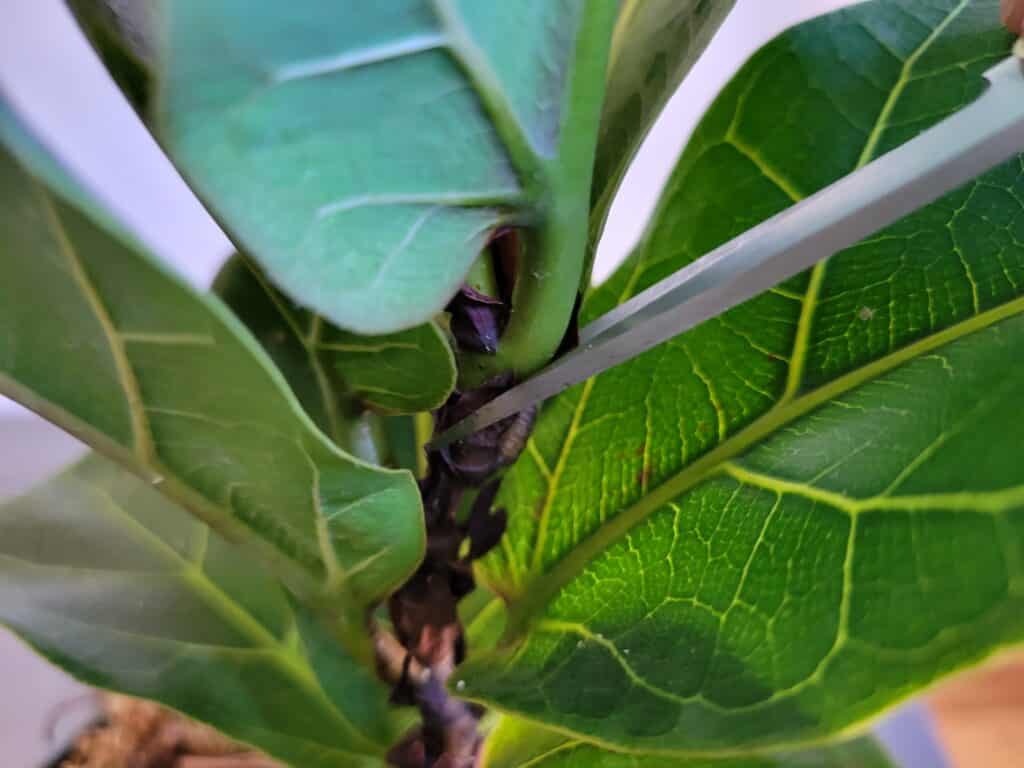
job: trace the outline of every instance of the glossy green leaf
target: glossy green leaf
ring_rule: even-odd
[[[589,743],[571,738],[512,717],[503,717],[484,745],[480,768],[892,768],[893,764],[875,741],[866,737],[824,746],[804,752],[766,755],[739,755],[732,757],[675,757],[611,752]]]
[[[326,768],[383,766],[380,757],[391,741],[385,692],[369,671],[342,652],[318,624],[292,605],[284,591],[230,544],[141,481],[104,459],[93,456],[27,495],[0,508],[0,620],[48,658],[89,684],[159,701],[296,766]]]
[[[214,290],[263,345],[317,424],[336,440],[342,437],[345,414],[363,404],[385,411],[407,413],[436,409],[444,403],[454,388],[456,372],[453,355],[443,332],[432,322],[393,335],[366,337],[342,331],[315,314],[298,307],[268,282],[256,266],[237,255],[224,266],[214,284]]]
[[[0,139],[51,186],[52,192],[3,151],[0,161],[0,390],[131,468],[230,539],[241,542],[277,569],[299,596],[329,606],[340,623],[358,622],[360,631],[348,634],[353,641],[362,634],[360,606],[383,596],[417,566],[425,542],[417,487],[409,473],[375,469],[336,449],[305,416],[281,376],[249,334],[217,300],[197,294],[153,260],[113,224],[102,209],[6,111],[0,113]]]
[[[615,3],[602,0],[528,0],[499,4],[462,0],[392,0],[352,4],[318,0],[296,14],[288,6],[235,0],[179,0],[159,3],[158,95],[153,126],[173,159],[237,241],[290,296],[347,329],[366,334],[389,333],[427,321],[445,306],[494,229],[507,224],[527,224],[537,232],[529,267],[518,284],[521,307],[505,335],[504,348],[522,365],[547,359],[559,343],[569,319],[583,264],[587,225],[587,197]]]
[[[481,570],[490,586],[510,599],[512,650],[476,659],[461,672],[464,694],[574,733],[623,747],[708,755],[758,747],[793,748],[851,728],[932,681],[1024,638],[1024,469],[1017,457],[1024,432],[1020,404],[1024,389],[1024,162],[1019,158],[764,295],[562,395],[544,410],[530,445],[506,478],[496,503],[510,512],[509,533]],[[783,35],[754,56],[713,104],[681,160],[648,235],[633,259],[589,302],[588,315],[611,306],[956,110],[987,86],[981,74],[1011,50],[994,0],[878,0],[817,19]]]
[[[658,116],[734,5],[734,0],[624,0],[614,30],[609,57],[608,80],[600,127],[592,190],[592,225],[595,245],[612,201],[629,164]]]

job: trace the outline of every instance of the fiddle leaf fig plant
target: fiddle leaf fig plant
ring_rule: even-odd
[[[0,518],[0,618],[46,656],[92,684],[156,700],[213,725],[237,740],[257,746],[290,764],[318,768],[372,764],[368,756],[383,753],[396,737],[386,695],[369,667],[341,648],[332,634],[251,557],[147,483],[96,455],[31,493],[8,504]]]
[[[291,767],[606,768],[885,768],[891,761],[866,732],[873,718],[922,688],[1024,640],[1024,472],[1021,467],[1024,330],[1024,155],[760,296],[551,400],[441,450],[427,440],[575,343],[575,328],[950,115],[983,92],[983,71],[1009,54],[1013,41],[999,24],[998,0],[870,0],[792,28],[752,56],[717,98],[693,134],[638,247],[606,284],[589,289],[589,266],[613,196],[646,131],[732,6],[726,0],[429,0],[291,5],[220,0],[161,0],[139,5],[70,0],[72,11],[126,96],[237,247],[207,293],[187,285],[126,232],[98,195],[4,102],[0,116],[0,390],[89,444],[97,453],[0,510],[0,620],[51,660],[92,685],[157,701]]]

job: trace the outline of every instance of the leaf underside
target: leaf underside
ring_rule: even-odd
[[[350,606],[339,615],[354,626],[353,643],[362,635],[361,606],[386,594],[416,567],[424,547],[419,493],[410,474],[372,468],[337,450],[305,416],[281,376],[246,331],[217,300],[197,294],[151,259],[113,224],[93,198],[64,173],[6,110],[0,113],[0,136],[57,194],[23,170],[7,152],[0,153],[0,390],[121,462],[207,522],[274,566],[300,596]]]
[[[148,108],[152,94],[152,82],[146,59],[150,57],[151,53],[145,21],[148,15],[148,4],[121,3],[116,0],[66,0],[67,6],[109,73],[131,106],[140,114],[144,114]]]
[[[0,620],[45,656],[89,684],[157,700],[293,765],[328,768],[384,766],[381,756],[391,741],[386,694],[370,672],[345,654],[316,624],[293,605],[282,589],[234,547],[138,479],[95,455],[25,496],[0,508]]]
[[[458,672],[463,695],[612,747],[711,757],[760,748],[793,749],[852,728],[937,678],[1024,638],[1024,478],[1016,455],[1024,433],[1019,406],[1024,390],[1024,328],[1024,161],[1017,158],[890,228],[711,322],[564,394],[545,408],[528,448],[506,478],[496,503],[509,509],[509,533],[480,570],[490,587],[510,600],[510,648],[472,661]],[[756,54],[717,99],[682,157],[646,239],[623,269],[591,297],[584,312],[592,317],[952,113],[984,90],[983,72],[1010,51],[995,0],[877,0],[812,21],[781,36]]]
[[[153,117],[155,129],[171,156],[236,240],[290,296],[347,329],[366,334],[388,333],[425,322],[443,308],[496,227],[535,219],[542,198],[586,195],[586,176],[573,189],[558,187],[565,145],[588,144],[587,136],[561,133],[573,97],[568,88],[577,32],[586,13],[584,0],[526,0],[513,4],[478,3],[473,0],[391,0],[353,5],[319,0],[297,14],[285,6],[261,5],[257,13],[247,0],[177,0],[159,5],[158,97]],[[582,252],[586,217],[579,220],[576,250]]]

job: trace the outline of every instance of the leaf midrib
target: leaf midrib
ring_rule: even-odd
[[[208,605],[225,621],[236,628],[241,635],[252,639],[253,643],[269,651],[271,658],[303,688],[315,700],[320,700],[328,712],[348,731],[349,735],[376,754],[382,747],[360,732],[341,710],[334,705],[324,691],[307,659],[300,656],[283,641],[276,638],[263,626],[211,580],[198,562],[193,562],[174,550],[153,533],[125,512],[122,506],[108,493],[102,491],[112,513],[122,520],[131,532],[144,545],[160,551],[180,564],[179,576],[187,583],[193,586]],[[293,614],[289,617],[294,622],[295,618]]]
[[[592,540],[598,539],[605,545],[642,520],[646,513],[619,530],[619,522],[652,497],[661,498],[666,487],[675,488],[679,479],[714,456],[729,458],[736,454],[723,451],[733,441],[742,442],[744,449],[756,439],[744,440],[745,435],[766,420],[781,418],[788,407],[814,394],[796,398],[802,383],[811,327],[830,258],[825,258],[812,267],[806,293],[799,298],[803,303],[793,344],[793,351],[785,385],[779,401],[754,422],[651,492],[646,492],[641,500],[603,525],[576,546],[546,574],[542,573],[543,557],[542,545],[546,539],[550,513],[558,487],[559,469],[566,460],[577,425],[587,404],[593,379],[588,380],[574,411],[570,435],[562,443],[553,477],[549,479],[544,505],[534,542],[533,557],[527,572],[533,578],[528,598],[511,602],[509,630],[518,629],[518,623],[532,613],[519,610],[522,605],[543,605],[537,593],[544,593],[544,601],[558,590],[547,586],[556,583],[560,588],[568,562],[575,563],[571,572],[581,570],[583,563],[577,563],[577,553],[584,548],[589,554],[584,562],[601,550],[593,550]],[[875,121],[853,170],[858,170],[873,160],[892,113],[910,78],[916,63],[969,4],[971,0],[961,0],[902,63],[899,75]],[[751,160],[762,174],[795,203],[804,198],[804,194],[770,168],[743,143],[735,132],[743,103],[738,106],[723,139]],[[625,302],[643,270],[643,258],[637,260],[617,303]],[[611,527],[617,531],[611,540],[603,534]],[[874,362],[883,362],[900,351]],[[665,501],[677,495],[680,491],[671,493]],[[873,363],[858,371],[870,370]],[[959,324],[945,330],[958,329]],[[903,350],[915,348],[914,343]],[[744,93],[741,102],[750,94]],[[834,384],[847,378],[842,376]]]
[[[791,422],[833,399],[935,349],[985,329],[999,322],[1024,313],[1024,297],[1020,297],[914,342],[801,396],[779,404],[620,513],[581,542],[540,579],[534,579],[525,598],[510,604],[509,637],[524,630],[530,618],[541,609],[594,557],[659,508],[709,478],[728,472],[727,462]]]
[[[105,489],[93,488],[93,492],[102,498],[108,514],[119,527],[151,553],[168,561],[174,569],[169,572],[142,573],[95,568],[70,568],[74,571],[101,572],[136,580],[149,575],[179,581],[193,590],[204,604],[223,621],[252,643],[250,648],[188,641],[108,627],[98,627],[106,632],[130,638],[193,647],[202,647],[220,654],[263,653],[314,700],[319,700],[351,737],[375,754],[381,750],[381,746],[362,734],[346,716],[332,703],[323,690],[307,660],[274,636],[209,578],[199,562],[191,560],[173,548],[125,511],[124,507]],[[51,564],[41,564],[10,554],[0,553],[0,557],[23,563],[35,568],[53,568]],[[92,627],[96,626],[62,614],[61,619]],[[208,533],[209,529],[201,523],[192,523]],[[58,566],[63,570],[68,570],[67,566]]]
[[[294,594],[309,605],[320,606],[323,600],[337,598],[337,591],[347,584],[346,579],[324,580],[320,568],[327,568],[336,555],[331,546],[331,536],[319,536],[317,548],[302,547],[298,555],[289,553],[240,520],[230,505],[208,497],[180,478],[178,468],[165,465],[151,441],[147,450],[139,450],[138,431],[131,430],[131,439],[115,437],[21,382],[0,371],[0,391],[81,440],[143,480],[160,486],[160,492],[231,541],[244,546],[272,565],[276,575]],[[131,406],[129,391],[134,387],[139,399],[139,411],[145,438],[149,436],[148,419],[133,365],[121,342],[125,339],[109,315],[96,289],[79,263],[56,206],[45,188],[26,175],[27,182],[51,222],[52,234],[74,273],[72,278],[98,321],[108,348],[125,366],[116,368],[122,387],[120,395]],[[279,370],[266,364],[263,368],[275,381],[296,417],[307,422],[311,435],[332,453],[356,464],[362,463],[344,453],[326,438],[305,414]],[[144,334],[148,342],[157,337],[163,342],[196,341],[191,335]],[[219,312],[217,304],[206,304],[207,308],[228,325],[236,321],[231,314]],[[262,355],[261,348],[240,335],[237,341]],[[362,651],[357,640],[350,649],[358,659]],[[299,341],[316,357],[299,333]],[[314,495],[313,506],[317,510],[320,500]],[[320,470],[310,459],[310,466],[317,474]],[[324,515],[315,512],[317,522],[324,520]],[[365,561],[376,560],[383,552]],[[315,557],[314,565],[305,561]]]
[[[215,338],[190,334],[142,333],[126,334],[115,325],[97,288],[91,280],[71,240],[56,200],[75,208],[74,203],[54,196],[44,185],[26,172],[25,181],[49,222],[49,230],[68,266],[71,278],[98,323],[108,350],[114,358],[122,398],[131,414],[129,436],[115,436],[94,425],[85,418],[48,399],[36,390],[0,372],[0,392],[9,396],[99,451],[145,481],[160,485],[160,492],[187,510],[229,540],[242,544],[273,565],[277,576],[301,599],[314,606],[330,593],[329,584],[325,585],[320,572],[336,555],[332,548],[329,559],[322,537],[316,549],[301,545],[298,555],[289,553],[240,520],[230,505],[209,497],[179,478],[179,469],[165,464],[160,456],[150,430],[146,407],[133,363],[123,342],[130,340],[160,343],[218,343]],[[305,421],[311,436],[331,452],[355,464],[363,463],[346,454],[327,438],[306,415],[280,371],[271,364],[261,362],[261,367],[272,378],[297,419]],[[259,355],[265,354],[233,316],[214,301],[204,306],[231,329],[232,322],[242,332],[237,337],[238,343]],[[316,351],[298,329],[290,326],[315,363]],[[319,498],[313,498],[314,509],[319,506]],[[315,564],[306,563],[306,558],[315,558]],[[340,588],[345,582],[342,578],[336,585]],[[310,458],[311,468],[319,470]]]
[[[921,57],[970,3],[972,0],[961,0],[912,53],[904,60],[898,80],[890,92],[888,97],[857,162],[857,168],[861,167],[874,158],[879,143],[890,122],[891,116],[911,77],[912,70]]]
[[[101,296],[89,276],[68,234],[57,204],[48,189],[26,172],[25,181],[50,224],[51,233],[67,264],[72,279],[100,327],[115,365],[122,397],[128,411],[131,430],[131,444],[124,444],[79,416],[70,412],[0,372],[0,391],[97,449],[147,482],[158,476],[164,494],[195,514],[204,522],[233,540],[243,539],[279,566],[281,575],[298,595],[317,595],[319,587],[309,572],[294,563],[288,555],[267,543],[256,533],[237,520],[229,509],[215,503],[177,479],[176,472],[160,461],[152,437],[134,367],[123,344],[125,338],[114,323]]]
[[[340,445],[342,437],[338,406],[330,380],[318,353],[323,321],[319,314],[311,313],[310,327],[308,336],[299,325],[298,320],[281,299],[280,295],[268,282],[262,273],[250,261],[248,257],[239,255],[242,265],[250,274],[283,319],[285,325],[302,348],[315,379],[327,422],[326,427],[327,434],[335,444]]]
[[[452,0],[431,0],[432,9],[441,26],[446,50],[462,69],[479,97],[520,176],[520,181],[530,198],[536,199],[541,191],[537,184],[550,174],[551,164],[543,160],[533,147],[526,132],[484,56],[466,29],[459,13]]]
[[[626,35],[632,26],[633,18],[636,14],[640,0],[623,0],[613,32],[608,59],[608,69],[609,75],[613,72],[626,44]]]
[[[138,382],[119,333],[99,292],[89,276],[81,259],[69,236],[56,204],[43,187],[35,179],[29,179],[28,183],[50,223],[54,241],[65,259],[72,279],[102,331],[117,373],[130,423],[133,450],[143,464],[151,463],[155,457],[155,449]]]
[[[529,201],[541,201],[557,176],[558,158],[546,158],[535,147],[488,60],[466,28],[459,10],[453,0],[427,0],[440,31],[414,35],[356,51],[310,60],[297,60],[265,74],[266,87],[273,88],[299,80],[319,77],[435,51],[444,52],[462,73],[477,98],[515,171],[517,186],[434,194],[399,194],[349,198],[320,206],[316,213],[318,218],[365,205],[432,205],[438,207],[505,209],[505,220],[511,222],[523,217],[509,213],[506,209],[529,206]],[[166,115],[157,110],[153,121],[167,125]],[[533,213],[527,213],[526,218],[533,219]],[[235,107],[229,103],[227,111]]]
[[[144,464],[135,453],[89,423],[0,372],[0,391],[96,450],[134,475],[150,483],[159,478],[160,493],[175,502],[225,537],[259,553],[274,566],[277,574],[299,598],[306,600],[315,600],[322,590],[322,585],[310,572],[284,552],[273,546],[254,531],[236,519],[229,509],[212,501],[178,479],[175,472],[156,460]]]
[[[921,57],[968,5],[971,0],[962,0],[903,61],[899,75],[874,123],[853,170],[859,170],[875,159],[879,144],[890,123],[892,114],[910,80],[914,67]],[[793,398],[801,386],[805,368],[812,324],[830,259],[826,257],[812,268],[807,290],[804,296],[794,344],[794,348],[781,405]],[[799,194],[788,185],[772,177],[763,167],[759,166],[764,174],[796,202],[805,197]],[[736,121],[735,116],[728,134],[734,134]],[[741,148],[733,136],[733,144]]]

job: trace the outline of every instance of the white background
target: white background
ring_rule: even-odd
[[[104,196],[124,221],[161,256],[197,285],[207,285],[231,246],[202,209],[117,92],[59,0],[0,0],[0,87],[53,147]],[[846,4],[851,0],[740,0],[710,47],[675,96],[646,141],[613,206],[606,235],[599,250],[596,276],[606,275],[634,244],[691,130],[717,92],[752,52],[790,25]],[[0,631],[0,758],[8,768],[33,768],[52,750],[43,730],[59,704],[73,699],[81,689]],[[71,439],[10,402],[0,399],[0,496],[19,492],[77,455],[81,448]],[[936,768],[942,764],[921,728],[921,710],[913,709],[884,729],[888,744],[901,753],[906,765]],[[64,731],[75,717],[67,715]]]

